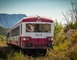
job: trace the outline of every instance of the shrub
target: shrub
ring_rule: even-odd
[[[71,29],[77,29],[77,22],[73,22],[75,23],[71,22],[67,24],[66,25],[64,29],[65,33],[66,32]]]
[[[20,52],[21,53],[16,52],[13,54],[10,53],[8,56],[7,60],[30,60],[28,59],[33,60],[33,58],[31,57],[25,56]]]
[[[62,31],[63,28],[61,24],[56,21],[54,24],[54,34],[55,38],[56,38],[58,34]]]
[[[57,35],[57,39],[54,39],[58,41],[54,41],[57,43],[54,45],[54,50],[51,51],[48,55],[52,60],[77,60],[77,46],[76,48],[77,42],[77,32],[75,31],[73,31],[71,35],[67,38],[65,36],[63,32],[62,33],[60,32],[61,35]],[[66,39],[65,40],[65,38],[66,38]],[[52,57],[53,58],[51,58],[51,57]]]
[[[35,58],[30,56],[26,56],[20,52],[19,53],[17,52],[13,53],[15,54],[10,54],[12,53],[8,54],[8,56],[7,60],[49,60],[49,58],[47,56],[43,57],[37,57]]]
[[[54,31],[54,45],[58,45],[64,42],[64,40],[66,37],[63,31],[63,26],[59,23],[57,21],[53,24],[55,24]]]

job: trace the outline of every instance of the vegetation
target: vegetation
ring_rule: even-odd
[[[6,46],[5,48],[6,44],[6,39],[5,41],[6,37],[1,35],[0,36],[0,60],[1,60],[5,59],[7,55],[6,55],[5,51],[6,53]]]
[[[0,36],[0,46],[2,46],[6,45],[6,37],[1,35]]]
[[[64,28],[65,30],[64,31],[66,32],[71,29],[77,29],[77,22],[73,22],[75,23],[71,22],[67,24]]]
[[[6,31],[7,33],[8,28],[3,28],[5,27],[0,26],[0,35],[6,36]]]
[[[55,45],[58,45],[63,42],[63,41],[65,37],[64,33],[63,32],[63,26],[56,21],[54,24],[55,25],[54,30],[54,35]]]

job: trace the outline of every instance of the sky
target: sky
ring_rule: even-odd
[[[0,0],[0,13],[14,14],[26,14],[28,16],[36,16],[37,15],[50,18],[54,20],[57,19],[58,22],[64,23],[66,21],[62,19],[65,17],[63,17],[62,12],[64,12],[65,14],[65,12],[70,10],[71,8],[71,0]]]

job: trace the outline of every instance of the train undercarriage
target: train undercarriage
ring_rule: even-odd
[[[8,46],[10,50],[12,53],[16,52],[20,52],[20,50],[23,54],[27,54],[26,55],[35,57],[40,56],[45,56],[47,52],[47,49],[23,49],[19,47],[14,45],[8,44]]]

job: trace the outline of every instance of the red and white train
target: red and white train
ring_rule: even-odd
[[[23,49],[45,49],[43,50],[50,48],[54,47],[53,46],[54,32],[54,25],[53,20],[46,18],[38,16],[33,16],[35,17],[26,17],[24,18],[14,26],[10,29],[9,30],[7,34],[7,44],[11,46],[15,46],[19,47]]]

